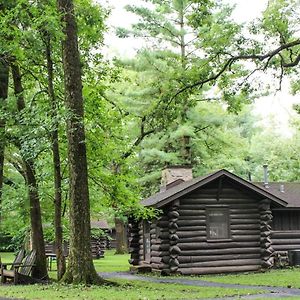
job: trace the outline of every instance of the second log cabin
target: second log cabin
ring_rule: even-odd
[[[287,256],[287,252],[292,249],[300,249],[300,183],[292,183],[283,185],[278,183],[254,183],[243,179],[223,169],[209,175],[192,179],[192,170],[188,168],[168,168],[163,171],[162,182],[163,186],[160,192],[142,201],[143,206],[160,209],[161,213],[158,219],[148,220],[130,220],[130,240],[131,264],[136,266],[147,265],[153,270],[165,274],[202,274],[225,273],[247,271],[255,271],[273,267],[277,256],[283,255]]]

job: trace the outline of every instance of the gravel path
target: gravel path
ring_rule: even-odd
[[[229,284],[224,283],[210,282],[196,279],[192,280],[180,278],[173,278],[151,277],[133,274],[128,272],[116,272],[112,273],[98,273],[103,277],[108,279],[111,278],[117,278],[131,280],[138,280],[150,282],[163,283],[174,283],[193,286],[210,287],[218,287],[231,288],[264,290],[266,292],[259,294],[255,295],[251,295],[241,296],[237,299],[257,299],[274,298],[297,297],[300,299],[300,289],[292,288],[277,287],[249,285]],[[226,297],[224,298],[217,298],[220,299],[234,299],[234,297]]]

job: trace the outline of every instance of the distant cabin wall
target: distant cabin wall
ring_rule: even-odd
[[[144,232],[143,228],[144,222],[142,221],[140,221],[138,225],[139,243],[139,265],[143,260],[144,262]]]
[[[140,265],[146,263],[144,262],[150,263],[151,256],[150,251],[150,247],[147,248],[147,245],[151,247],[151,240],[150,242],[151,232],[151,222],[146,220],[141,220],[137,221],[133,219],[129,219],[129,248],[130,258],[129,263],[133,265]]]
[[[273,216],[272,229],[273,229],[271,237],[272,237],[272,246],[276,252],[280,252],[285,251],[296,249],[300,249],[300,211],[294,210],[273,210]]]
[[[136,265],[151,264],[152,269],[164,273],[169,273],[169,262],[170,258],[169,251],[170,246],[169,231],[169,218],[168,213],[169,207],[167,207],[162,214],[158,219],[154,219],[150,221],[142,220],[138,222],[130,222],[130,251],[131,255],[130,264]],[[149,227],[150,239],[150,253],[147,253],[145,247],[147,243],[147,234],[145,234]]]
[[[133,265],[141,265],[146,263],[150,265],[151,259],[151,233],[152,221],[144,220],[139,220],[141,221],[135,222],[133,232],[132,229],[133,225],[130,225],[130,250],[131,256],[130,263]]]
[[[140,245],[139,240],[140,242],[139,227],[139,222],[137,221],[133,218],[129,218],[128,220],[129,238],[129,248],[130,258],[129,263],[133,265],[138,265],[140,257],[139,258]]]
[[[262,264],[261,253],[261,229],[259,204],[261,199],[259,199],[255,196],[244,193],[234,187],[226,181],[214,183],[193,192],[180,199],[179,213],[177,234],[179,238],[177,245],[181,251],[178,257],[179,265],[178,272],[184,274],[203,274],[222,273],[259,270]],[[208,239],[207,216],[208,209],[223,208],[228,211],[229,235],[226,239]]]

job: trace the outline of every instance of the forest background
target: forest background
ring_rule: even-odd
[[[128,214],[140,217],[153,213],[140,207],[139,200],[159,190],[161,170],[168,165],[192,165],[194,176],[199,176],[224,168],[244,178],[258,181],[262,181],[262,165],[268,163],[271,181],[299,181],[299,151],[300,147],[299,114],[290,119],[292,134],[284,136],[277,128],[275,115],[273,127],[262,128],[258,117],[253,114],[253,101],[265,95],[274,95],[281,87],[284,80],[288,78],[292,94],[298,93],[299,33],[297,18],[299,14],[299,2],[292,0],[272,0],[259,18],[246,24],[237,23],[231,16],[233,9],[229,4],[209,0],[195,1],[176,0],[172,1],[145,1],[143,6],[129,5],[125,8],[139,17],[130,28],[116,28],[116,34],[122,39],[133,38],[142,42],[142,47],[131,58],[104,56],[104,34],[108,29],[106,25],[110,10],[107,4],[100,5],[90,0],[75,0],[75,6],[82,73],[85,115],[84,119],[87,151],[91,219],[95,220],[107,217],[123,221]],[[69,238],[69,161],[67,151],[69,129],[65,125],[72,117],[72,113],[63,104],[65,91],[61,50],[63,31],[55,1],[29,1],[19,0],[0,3],[0,59],[1,63],[0,160],[1,236],[14,236],[13,245],[21,245],[30,228],[30,208],[33,202],[40,204],[45,240],[54,240],[57,217],[61,218],[64,238]],[[295,113],[300,109],[295,105]]]

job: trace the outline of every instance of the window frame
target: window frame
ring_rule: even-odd
[[[209,206],[205,208],[206,214],[206,238],[208,242],[215,242],[228,241],[232,241],[232,239],[230,227],[230,215],[229,208],[227,205],[226,207],[222,206]],[[210,214],[213,212],[221,212],[224,214],[226,222],[226,227],[227,236],[218,238],[212,237],[210,235],[211,222],[209,220]]]

